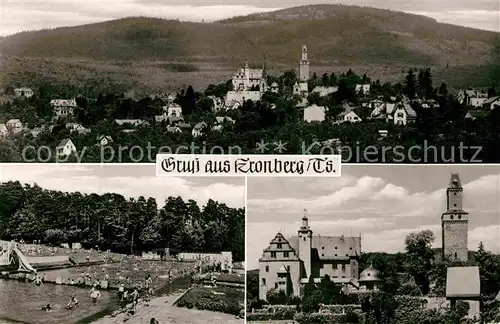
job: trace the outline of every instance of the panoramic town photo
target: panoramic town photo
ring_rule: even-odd
[[[498,167],[480,166],[347,166],[343,166],[341,178],[249,178],[247,188],[247,281],[246,320],[257,323],[306,323],[419,324],[500,323],[500,172]]]
[[[500,128],[500,43],[497,0],[440,2],[409,0],[402,2],[377,0],[293,1],[265,2],[253,0],[203,1],[142,1],[68,2],[46,0],[39,2],[3,1],[2,6],[0,101],[0,162],[154,162],[157,152],[179,153],[342,154],[344,162],[382,163],[387,162],[425,163],[482,162],[499,162]]]
[[[245,186],[243,178],[203,178],[155,177],[153,166],[137,165],[97,165],[93,166],[44,164],[18,165],[1,165],[0,174],[0,323],[29,323],[33,324],[86,323],[110,324],[127,322],[132,324],[203,323],[214,324],[243,323],[244,312],[245,252]]]

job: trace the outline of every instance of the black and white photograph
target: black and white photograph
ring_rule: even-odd
[[[500,80],[498,0],[423,1],[419,0],[286,0],[282,1],[232,0],[132,0],[82,1],[56,0],[22,1],[3,0],[0,7],[2,18],[0,29],[0,162],[154,163],[157,153],[196,154],[322,154],[340,151],[346,163],[499,163],[500,129]]]
[[[500,168],[496,166],[415,166],[408,165],[373,166],[343,165],[341,178],[249,178],[247,186],[247,321],[259,323],[353,323],[386,324],[415,323],[459,323],[467,317],[467,323],[499,323],[500,279]]]
[[[245,178],[156,177],[154,166],[149,165],[5,164],[0,167],[0,323],[56,324],[65,323],[98,323],[165,324],[182,323],[235,324],[244,322],[245,260]]]

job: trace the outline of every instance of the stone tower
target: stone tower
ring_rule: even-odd
[[[299,81],[302,82],[307,82],[309,79],[309,73],[310,63],[308,59],[308,53],[307,46],[303,44],[302,49],[301,59],[299,63]]]
[[[468,213],[463,210],[463,189],[460,180],[459,175],[454,173],[451,176],[450,184],[446,191],[447,197],[447,208],[446,212],[442,214],[441,218],[442,228],[442,253],[443,260],[458,261],[468,261]]]
[[[309,226],[308,221],[306,214],[306,210],[304,210],[304,215],[302,219],[302,224],[298,232],[299,242],[298,246],[299,246],[298,250],[299,258],[303,261],[304,267],[304,272],[301,277],[305,278],[309,278],[311,274],[311,259],[312,237],[312,231]]]

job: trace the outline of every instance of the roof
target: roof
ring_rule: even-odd
[[[207,126],[208,125],[204,122],[200,122],[196,124],[195,125],[193,128],[194,129],[200,129]]]
[[[355,115],[359,117],[354,110],[347,110],[349,111],[344,111],[338,114],[337,116],[339,117],[347,115],[350,113],[354,113]]]
[[[475,266],[471,266],[469,267],[450,267],[447,269],[446,288],[446,298],[476,298],[480,296],[480,284],[479,267]]]
[[[397,109],[402,108],[406,111],[407,115],[412,117],[416,117],[416,113],[414,109],[413,109],[409,103],[398,103],[400,104],[396,105],[396,109],[394,109],[393,112],[394,114],[397,110]]]
[[[7,129],[5,124],[1,123],[0,124],[0,131],[6,131]]]
[[[483,102],[483,104],[491,104],[496,101],[499,100],[500,100],[500,96],[495,96],[493,97],[492,97]]]
[[[63,147],[67,145],[68,143],[72,143],[72,141],[68,138],[62,140],[61,141],[57,147]]]
[[[321,260],[341,260],[350,258],[360,256],[361,252],[361,237],[333,236],[314,235],[312,238],[312,248],[314,256]],[[294,250],[298,251],[299,240],[298,236],[293,236],[287,240]]]
[[[450,181],[449,188],[462,189],[460,178],[458,173],[452,173],[451,176]]]
[[[77,106],[76,101],[75,99],[54,99],[50,101],[50,103],[52,106],[69,107],[75,107]]]
[[[14,123],[21,123],[20,119],[11,119],[7,121],[7,124]]]
[[[236,122],[230,117],[226,116],[217,116],[216,118],[216,122],[219,123],[223,123],[225,121],[232,123]]]
[[[371,265],[368,268],[361,272],[358,282],[378,282],[382,281],[379,270],[378,270]]]
[[[281,233],[277,233],[274,238],[270,241],[269,245],[263,252],[262,256],[259,261],[299,261],[296,251],[299,251],[293,247],[288,240],[284,238],[284,237]],[[276,257],[270,257],[271,252],[289,252],[289,256],[286,258],[276,255]]]

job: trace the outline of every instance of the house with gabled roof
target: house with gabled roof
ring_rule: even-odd
[[[217,116],[215,119],[215,124],[214,122],[213,130],[218,131],[222,130],[224,126],[224,124],[231,124],[229,125],[235,124],[235,122],[231,117],[225,116]]]
[[[109,135],[98,135],[96,139],[97,139],[98,145],[102,146],[106,146],[114,142],[112,137]]]
[[[498,107],[500,107],[500,96],[493,96],[495,97],[488,98],[483,104],[483,108],[485,108],[489,110],[492,110]]]
[[[208,127],[207,123],[203,122],[198,122],[200,123],[195,124],[194,128],[193,126],[192,135],[194,137],[198,137],[202,135],[204,130]]]
[[[395,125],[406,125],[415,121],[417,116],[415,110],[411,107],[409,103],[405,102],[401,102],[395,105],[395,107],[391,114],[392,115],[388,115],[388,120],[392,120],[393,121]]]
[[[65,138],[57,145],[56,150],[56,156],[59,158],[63,158],[77,152],[76,146],[74,144],[69,138]]]

